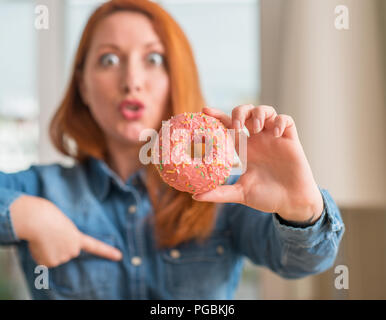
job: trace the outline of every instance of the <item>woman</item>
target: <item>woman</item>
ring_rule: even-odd
[[[204,108],[204,112],[219,119],[229,128],[240,129],[245,125],[252,135],[248,138],[248,169],[243,175],[210,192],[194,196],[174,190],[162,182],[153,166],[142,166],[138,156],[141,145],[139,138],[140,131],[147,128],[159,129],[162,121],[174,114],[200,111],[205,104],[200,89],[197,71],[190,46],[183,32],[170,15],[156,4],[146,0],[109,1],[100,6],[89,19],[80,42],[69,87],[60,106],[51,123],[51,134],[54,144],[62,153],[76,159],[75,166],[68,168],[58,165],[32,166],[27,170],[13,174],[0,173],[0,244],[17,245],[20,261],[34,299],[229,299],[233,297],[241,273],[244,257],[287,278],[297,278],[326,270],[333,264],[344,229],[338,208],[327,191],[319,188],[315,182],[298,138],[294,122],[288,115],[278,115],[271,106],[242,105],[234,108],[230,117],[216,109]],[[35,284],[37,264],[49,267],[49,289],[37,289]]]

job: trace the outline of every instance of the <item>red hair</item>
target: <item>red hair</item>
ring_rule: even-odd
[[[73,158],[81,163],[91,156],[105,161],[107,154],[107,147],[103,132],[93,118],[88,108],[81,98],[79,87],[79,80],[81,76],[94,31],[98,23],[105,17],[115,12],[124,10],[135,11],[146,15],[152,22],[154,28],[165,48],[166,60],[166,66],[170,83],[170,102],[169,109],[173,115],[185,112],[199,112],[205,103],[200,87],[197,68],[189,42],[183,31],[173,18],[161,7],[155,3],[147,0],[111,0],[101,5],[90,17],[84,30],[76,53],[72,75],[65,95],[59,107],[50,124],[50,135],[54,145],[62,153]],[[215,214],[215,207],[213,203],[198,202],[193,200],[190,194],[178,191],[163,183],[153,164],[147,167],[146,183],[150,198],[155,212],[154,221],[157,243],[159,247],[173,247],[185,241],[194,239],[203,240],[211,233],[214,224]]]

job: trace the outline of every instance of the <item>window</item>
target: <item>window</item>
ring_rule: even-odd
[[[0,170],[8,172],[20,170],[26,168],[33,162],[37,162],[38,122],[38,108],[36,88],[36,35],[34,27],[34,7],[31,1],[4,1],[0,2],[0,20],[1,24],[0,31],[0,38],[3,46],[0,52],[0,140],[1,149],[0,158]]]

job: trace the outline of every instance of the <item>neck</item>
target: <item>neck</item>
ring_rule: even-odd
[[[142,164],[140,162],[138,157],[141,146],[134,145],[130,146],[113,143],[108,143],[108,156],[105,160],[108,165],[124,182],[136,171],[141,168]]]

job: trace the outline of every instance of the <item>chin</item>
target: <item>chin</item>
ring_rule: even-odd
[[[127,143],[140,145],[140,144],[144,142],[139,141],[140,134],[143,129],[145,129],[145,128],[142,124],[138,123],[131,123],[133,124],[126,125],[124,129],[123,127],[122,130],[120,130],[119,134],[123,140]]]

